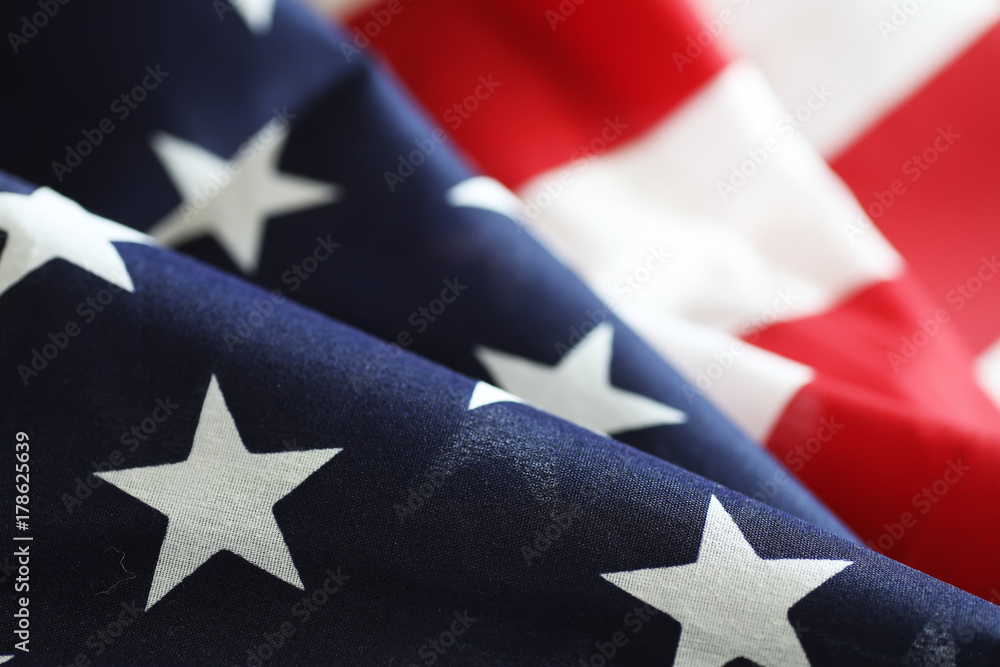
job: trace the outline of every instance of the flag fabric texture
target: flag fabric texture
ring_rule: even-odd
[[[993,344],[1000,338],[996,180],[998,94],[992,81],[1000,6],[994,0],[808,3],[746,0],[587,2],[429,0],[417,3],[323,2],[352,29],[344,53],[378,51],[467,154],[519,195],[527,225],[642,337],[744,430],[792,469],[869,547],[999,603],[995,564],[1000,556],[1000,534],[988,526],[1000,507],[994,483],[1000,473],[1000,355]],[[661,243],[674,259],[661,270],[646,271],[635,249],[648,242]],[[501,84],[486,100],[475,83],[482,74]]]
[[[819,371],[751,343],[774,334],[774,317],[814,318],[872,280],[899,280],[900,257],[869,224],[857,251],[835,247],[828,232],[856,203],[804,138],[764,154],[791,157],[736,216],[706,210],[691,182],[749,127],[744,102],[769,95],[766,78],[702,44],[683,85],[639,86],[655,44],[696,21],[686,5],[635,3],[634,38],[598,57],[575,32],[521,51],[516,71],[473,71],[483,54],[502,57],[527,23],[461,6],[392,4],[367,11],[385,35],[419,41],[419,49],[384,49],[403,76],[437,67],[443,83],[470,87],[435,123],[372,58],[370,43],[287,2],[108,4],[101,7],[23,2],[2,9],[10,46],[0,105],[0,343],[4,429],[11,446],[10,549],[2,569],[13,590],[5,622],[12,664],[539,664],[994,664],[1000,651],[1000,616],[996,606],[875,552],[854,536],[866,525],[847,512],[848,528],[796,479],[793,468],[833,505],[841,498],[757,444],[784,391],[819,384]],[[989,442],[966,439],[931,451],[932,432],[919,441],[910,466],[941,462],[948,498],[930,481],[934,501],[964,508],[981,499]],[[815,398],[797,428],[813,430],[800,455],[853,489],[865,476],[824,460],[810,446],[845,457],[862,439],[840,402]],[[662,137],[646,155],[635,137],[719,78],[717,94],[686,121],[719,129],[714,148],[696,152],[697,132]],[[483,171],[470,168],[449,134],[478,121],[509,90],[537,92],[536,105],[499,103],[492,148],[461,144]],[[466,32],[470,59],[433,63],[453,42],[418,33],[421,21],[476,20],[490,30]],[[720,289],[746,283],[723,301],[668,288],[696,267]],[[698,168],[665,174],[637,169],[630,157],[655,163],[680,148]],[[906,534],[942,534],[919,510],[886,527],[901,545]],[[747,391],[742,414],[711,390],[731,376]],[[790,233],[815,254],[774,247],[770,263],[759,261],[767,238]],[[590,132],[596,138],[576,148],[574,170],[543,180],[569,145]],[[545,29],[557,32],[575,11],[541,9]],[[956,544],[949,560],[936,544],[943,574],[969,564]],[[582,23],[618,35],[613,10]],[[539,72],[554,61],[568,78],[550,89]],[[663,303],[703,314],[716,327],[663,310]],[[617,300],[609,299],[594,271],[614,277]],[[663,230],[656,205],[678,209]],[[738,260],[754,263],[753,281],[738,270]],[[864,488],[864,503],[890,491]],[[512,16],[542,6],[512,4]],[[501,182],[519,188],[528,209]],[[535,196],[523,183],[539,174]],[[969,580],[987,581],[981,565]]]
[[[485,380],[596,431],[618,434],[624,441],[844,536],[850,533],[766,452],[744,435],[629,330],[581,282],[500,210],[517,199],[496,182],[470,170],[450,148],[442,130],[426,122],[395,84],[360,58],[347,63],[332,32],[304,10],[280,4],[275,11],[289,16],[260,37],[237,14],[182,5],[160,18],[148,9],[81,11],[75,22],[49,37],[54,52],[24,49],[9,74],[25,79],[24,97],[12,95],[1,140],[9,163],[0,165],[34,183],[50,185],[99,214],[151,233],[154,237],[396,344],[351,381],[351,391],[367,391],[400,349],[410,349],[456,370]],[[187,42],[162,29],[157,40],[130,27],[143,21],[190,24],[186,31],[204,31],[205,37]],[[224,331],[230,350],[253,337],[266,306]],[[663,250],[655,245],[640,248],[643,261],[669,262]],[[81,71],[94,78],[82,92]],[[63,49],[77,56],[58,60]]]
[[[155,247],[151,238],[92,214],[60,194],[4,177],[0,213],[6,234],[3,281],[4,355],[41,348],[38,374],[27,387],[12,372],[4,377],[5,425],[27,486],[8,508],[17,518],[17,537],[3,566],[19,593],[4,621],[16,664],[317,664],[586,664],[724,664],[741,658],[765,665],[854,664],[994,664],[1000,652],[1000,613],[996,606],[842,538],[624,444],[512,400],[476,405],[485,385],[404,351],[361,393],[348,389],[388,344],[192,259]],[[230,351],[227,329],[269,303],[255,336]]]

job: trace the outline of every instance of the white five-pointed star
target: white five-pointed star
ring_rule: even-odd
[[[184,462],[105,472],[95,474],[167,516],[168,523],[146,604],[147,610],[217,552],[227,550],[298,588],[304,588],[282,533],[273,514],[273,506],[341,450],[336,448],[307,451],[253,454],[244,446],[214,375],[206,395],[190,454]]]
[[[0,194],[0,230],[7,233],[6,243],[0,256],[0,296],[25,276],[52,259],[61,258],[103,279],[128,291],[133,291],[133,284],[129,272],[112,241],[151,243],[152,239],[146,235],[90,213],[77,204],[52,190],[42,187],[28,195],[4,192]]]
[[[230,0],[231,5],[244,21],[250,30],[256,34],[263,34],[269,31],[272,25],[275,6],[275,0]]]
[[[483,346],[475,350],[475,355],[501,388],[557,416],[603,434],[620,432],[666,424],[682,423],[687,416],[682,412],[644,396],[613,387],[610,377],[614,329],[611,323],[601,323],[552,367]],[[492,403],[512,400],[508,395],[482,390],[477,385],[468,410]]]
[[[476,176],[467,179],[457,184],[448,190],[445,197],[449,204],[458,207],[471,207],[492,211],[520,222],[524,209],[524,204],[516,195],[499,182],[492,178],[484,176]]]
[[[605,579],[648,604],[670,615],[681,624],[681,634],[674,663],[676,667],[723,665],[736,658],[746,658],[766,667],[806,666],[810,664],[788,616],[789,608],[853,562],[842,560],[806,559],[761,559],[718,500],[712,495],[696,563],[684,565],[602,574]]]
[[[183,203],[148,232],[165,244],[175,246],[208,234],[212,234],[241,270],[248,275],[255,273],[258,267],[265,229],[269,218],[334,202],[339,198],[339,186],[281,172],[278,166],[288,135],[288,126],[274,120],[246,142],[247,148],[237,153],[229,162],[195,144],[164,133],[154,135],[152,147],[181,195]]]

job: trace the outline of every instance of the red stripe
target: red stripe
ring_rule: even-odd
[[[819,316],[773,325],[754,341],[757,345],[814,367],[817,378],[796,395],[768,438],[767,446],[865,540],[887,555],[987,599],[996,585],[994,561],[1000,554],[1000,531],[983,530],[979,519],[1000,514],[1000,495],[995,492],[1000,474],[1000,414],[979,388],[972,376],[972,355],[948,309],[944,325],[934,321],[939,307],[929,302],[915,278],[907,273],[899,279],[874,285]],[[955,484],[938,485],[933,501],[917,497],[945,475],[951,461],[973,467]],[[822,419],[843,425],[834,434]],[[913,526],[902,525],[904,512],[912,515]],[[897,373],[887,355],[897,354]]]
[[[949,423],[923,418],[915,411],[822,374],[795,397],[771,436],[769,447],[783,460],[791,461],[792,470],[872,547],[888,556],[989,600],[998,584],[995,564],[1000,551],[1000,532],[993,527],[994,517],[1000,516],[1000,496],[996,489],[1000,473],[997,437],[978,434]],[[831,438],[828,430],[820,433],[821,420],[833,418],[844,427]],[[955,473],[948,473],[951,464],[972,468],[953,484]],[[797,447],[810,459],[794,452]],[[922,495],[927,488],[933,498]],[[820,442],[818,434],[830,441]]]
[[[623,137],[635,137],[655,124],[724,66],[726,59],[708,38],[701,36],[709,45],[679,72],[673,52],[683,53],[705,28],[685,2],[676,0],[634,0],[627,5],[567,0],[512,0],[494,3],[468,2],[464,0],[392,0],[356,15],[349,23],[357,30],[378,35],[372,40],[435,119],[493,176],[513,188],[546,170],[565,164],[600,136],[608,117],[629,125]],[[501,85],[465,119],[446,113],[476,91],[479,76],[490,76]],[[559,21],[560,7],[574,10]],[[387,22],[388,6],[399,10]],[[384,28],[373,22],[381,16]]]
[[[1000,89],[996,84],[996,68],[1000,58],[1000,29],[997,25],[924,88],[855,143],[831,165],[844,178],[870,213],[881,213],[874,221],[941,305],[952,310],[962,301],[962,309],[955,313],[956,322],[975,352],[981,351],[1000,336],[1000,280],[985,283],[976,275],[984,257],[1000,256],[1000,177],[996,162],[1000,156],[1000,125],[996,116],[1000,103]],[[892,183],[897,180],[906,188],[888,207],[872,206],[880,196],[888,202]],[[961,135],[945,152],[940,128],[946,135],[948,128]],[[925,172],[912,160],[926,152],[929,159],[937,159]],[[963,297],[958,287],[962,285],[971,299]]]
[[[810,366],[820,375],[836,378],[853,386],[860,392],[872,392],[888,405],[902,412],[909,411],[913,420],[927,419],[964,424],[971,429],[1000,429],[1000,413],[973,379],[973,354],[958,331],[955,309],[929,302],[922,287],[911,274],[905,274],[898,279],[877,284],[862,291],[834,308],[812,317],[776,324],[761,332],[753,342],[757,345]]]

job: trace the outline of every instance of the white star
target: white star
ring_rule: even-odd
[[[476,176],[467,179],[450,188],[446,193],[446,201],[453,206],[478,208],[492,211],[511,218],[517,221],[522,221],[524,205],[516,195],[499,182],[492,178],[484,176]]]
[[[230,4],[238,13],[252,32],[259,35],[266,33],[271,29],[275,5],[275,0],[230,0]]]
[[[687,418],[683,412],[641,395],[616,388],[611,384],[610,375],[614,329],[610,323],[602,323],[584,338],[553,367],[502,352],[483,347],[475,349],[475,355],[503,389],[557,416],[603,434],[683,422]],[[469,409],[511,399],[498,395],[482,394],[477,386]]]
[[[154,135],[151,144],[184,202],[150,230],[150,234],[166,244],[175,246],[208,234],[212,234],[241,270],[248,275],[255,273],[258,267],[265,229],[268,218],[335,202],[341,190],[335,185],[281,172],[277,167],[288,136],[288,125],[273,120],[249,140],[231,161],[227,161],[195,144],[164,133]]]
[[[788,618],[789,608],[853,562],[842,560],[806,559],[761,559],[718,500],[712,495],[697,561],[686,565],[602,574],[605,579],[632,595],[671,616],[681,624],[681,634],[674,663],[676,667],[722,665],[741,656],[766,667],[781,666],[809,666],[809,661]]]
[[[74,202],[43,186],[28,195],[5,192],[0,194],[0,229],[7,234],[6,243],[0,256],[0,296],[28,274],[54,258],[61,258],[111,283],[131,292],[133,285],[130,275],[112,241],[122,241],[148,244],[153,240],[141,233],[90,213]]]
[[[479,381],[475,386],[468,405],[467,410],[473,410],[479,407],[499,402],[512,402],[523,403],[524,401],[518,397],[513,395],[486,382]]]
[[[184,462],[94,473],[167,516],[168,523],[146,604],[147,610],[217,552],[228,550],[294,586],[304,588],[284,538],[273,514],[273,506],[341,450],[337,448],[307,451],[254,454],[246,449],[228,409],[214,374],[207,392],[189,456]]]

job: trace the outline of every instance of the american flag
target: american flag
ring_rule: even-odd
[[[889,181],[875,194],[885,218],[850,190],[881,181],[883,154],[920,134],[893,114],[912,113],[935,127],[923,140],[940,156],[903,166],[947,180],[944,161],[984,149],[991,127],[940,121],[929,109],[905,110],[949,61],[974,95],[963,49],[980,49],[990,5],[960,2],[947,11],[913,1],[883,27],[840,68],[829,65],[875,10],[859,4],[797,14],[780,3],[582,2],[415,0],[336,8],[344,24],[294,3],[275,0],[82,4],[37,0],[4,5],[0,21],[8,29],[0,106],[0,419],[10,455],[5,472],[8,549],[0,561],[6,659],[13,665],[723,665],[996,664],[1000,651],[1000,612],[988,599],[994,569],[993,404],[974,378],[968,319],[951,294],[938,304],[922,272],[944,269],[893,249],[890,216],[917,208],[923,238],[952,238],[930,211],[949,195]],[[975,303],[984,322],[995,258],[978,238]],[[831,24],[839,30],[825,42],[802,38]],[[843,71],[865,71],[867,89]]]
[[[993,0],[850,0],[833,4],[784,0],[633,0],[625,4],[571,1],[370,3],[342,0],[328,4],[347,22],[347,45],[380,52],[435,119],[441,119],[467,154],[521,197],[533,231],[603,299],[616,299],[635,281],[634,297],[621,303],[617,314],[751,437],[774,453],[873,549],[999,603],[1000,532],[985,528],[982,519],[1000,514],[994,482],[1000,475],[1000,285],[998,169],[1000,95],[991,81],[1000,50],[1000,4]],[[641,248],[660,243],[676,257],[663,270],[641,274]],[[487,100],[475,99],[477,73],[488,73],[504,85]],[[604,131],[607,117],[626,127],[616,137]],[[967,466],[960,485],[950,462]],[[457,106],[469,118],[448,124]]]

